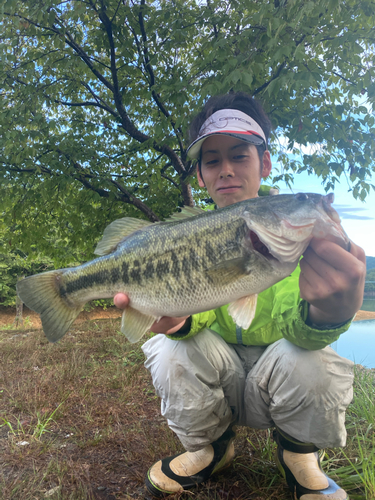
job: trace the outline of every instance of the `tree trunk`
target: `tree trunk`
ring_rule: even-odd
[[[23,325],[23,303],[17,294],[16,299],[16,315],[13,324],[13,326],[18,327],[22,327]],[[23,276],[19,276],[17,281],[19,281],[25,277]]]

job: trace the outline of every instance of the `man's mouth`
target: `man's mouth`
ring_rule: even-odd
[[[242,187],[240,186],[225,186],[217,189],[218,192],[223,193],[225,192],[228,193],[236,191]]]

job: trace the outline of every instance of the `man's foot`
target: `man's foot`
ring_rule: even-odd
[[[196,452],[185,452],[160,460],[151,467],[147,473],[145,482],[147,489],[155,496],[161,498],[167,495],[183,491],[191,488],[205,481],[213,474],[229,465],[234,456],[234,446],[233,442],[235,434],[231,427],[217,441]]]
[[[279,433],[275,431],[275,439],[278,445],[276,459],[278,467],[282,474],[285,478],[289,487],[293,494],[295,499],[306,500],[349,500],[347,493],[322,471],[318,450],[309,453],[292,451],[287,450],[288,444]],[[291,448],[298,449],[298,444],[292,443]],[[301,444],[301,451],[308,445]]]

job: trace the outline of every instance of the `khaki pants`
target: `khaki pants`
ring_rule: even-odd
[[[262,429],[276,426],[299,441],[314,443],[318,448],[344,446],[346,441],[345,411],[352,398],[353,362],[341,357],[330,347],[321,350],[311,351],[298,347],[284,339],[266,347],[227,344],[220,336],[211,330],[206,329],[188,340],[175,341],[162,334],[157,335],[145,343],[142,348],[146,356],[145,366],[150,371],[155,389],[161,400],[161,412],[188,451],[195,451],[218,439],[231,423]]]

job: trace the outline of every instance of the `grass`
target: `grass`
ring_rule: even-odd
[[[40,330],[20,330],[21,334],[13,329],[0,331],[0,499],[5,500],[31,500],[49,498],[53,500],[97,500],[149,499],[144,487],[144,476],[149,466],[162,457],[182,451],[181,445],[160,415],[160,402],[156,396],[148,373],[143,366],[144,357],[139,344],[131,344],[118,332],[120,320],[97,320],[79,324],[57,344],[49,344]],[[239,427],[236,442],[236,457],[232,466],[198,489],[174,497],[183,500],[256,500],[265,499],[290,500],[291,496],[272,459],[275,447],[270,430],[257,431]],[[345,449],[327,450],[322,463],[329,474],[349,491],[351,499],[375,499],[375,394],[374,373],[357,368],[355,380],[355,397],[347,413],[348,444]]]

